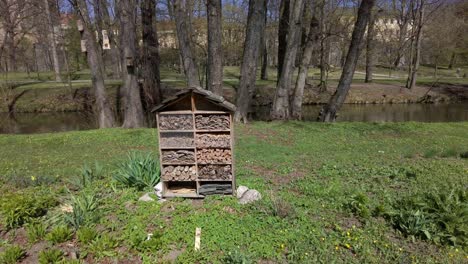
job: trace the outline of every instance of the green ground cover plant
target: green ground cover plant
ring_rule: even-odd
[[[466,243],[466,185],[468,181],[468,160],[462,157],[468,148],[468,123],[348,123],[326,124],[295,122],[256,122],[235,127],[235,151],[237,184],[256,189],[262,193],[263,199],[256,203],[241,206],[234,197],[209,196],[203,200],[172,199],[162,203],[137,201],[148,190],[118,183],[113,177],[122,165],[129,163],[128,153],[136,153],[143,158],[150,154],[157,159],[157,129],[111,129],[35,135],[0,135],[0,176],[2,197],[26,197],[41,190],[54,198],[54,205],[38,217],[32,217],[28,223],[49,223],[46,238],[58,226],[66,225],[71,234],[66,243],[71,245],[69,249],[79,252],[80,262],[117,262],[130,259],[135,262],[156,263],[240,263],[270,262],[275,263],[460,263],[468,262],[468,251]],[[91,211],[99,217],[79,225],[64,221],[66,212],[57,213],[65,205],[71,205],[72,197],[81,197],[92,194],[98,202]],[[6,226],[7,210],[1,210],[0,252],[10,244],[21,243],[24,232],[21,225]],[[73,177],[81,177],[83,165],[96,163],[102,167],[98,177],[92,177],[91,183],[67,190]],[[49,175],[58,180],[48,185],[16,185],[8,180],[13,174],[26,176]],[[193,252],[195,227],[202,227],[201,251]],[[27,245],[18,244],[28,253],[31,247],[44,243],[38,234],[37,241]],[[69,259],[69,255],[59,255],[58,259]],[[424,155],[432,150],[436,150],[436,155]],[[36,261],[26,254],[25,261]],[[56,224],[51,219],[61,218]]]

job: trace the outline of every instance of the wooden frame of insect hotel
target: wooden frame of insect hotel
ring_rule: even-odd
[[[235,110],[235,106],[227,101],[222,97],[200,88],[190,88],[177,93],[164,101],[152,110],[156,112],[159,141],[159,151],[161,171],[161,180],[163,184],[162,196],[166,198],[175,197],[200,198],[212,194],[235,194],[235,183],[233,145],[233,128],[232,115]]]

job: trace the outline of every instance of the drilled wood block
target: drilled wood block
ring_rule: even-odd
[[[160,115],[159,118],[159,128],[162,130],[192,130],[193,128],[193,119],[192,115],[181,114],[179,115]]]
[[[230,128],[230,120],[228,115],[196,115],[195,118],[195,125],[196,129],[201,130],[229,130]]]

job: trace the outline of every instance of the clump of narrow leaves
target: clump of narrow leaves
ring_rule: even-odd
[[[149,153],[145,155],[138,153],[133,152],[133,153],[128,154],[127,160],[118,165],[118,170],[114,173],[113,177],[118,183],[126,187],[134,187],[139,190],[148,189],[152,189],[160,180],[160,169],[159,164],[157,160],[154,156]]]

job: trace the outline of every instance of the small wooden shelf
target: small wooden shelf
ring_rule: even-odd
[[[165,166],[190,166],[190,165],[193,166],[197,164],[195,162],[187,163],[177,162],[179,163],[167,163],[163,162],[162,165]]]
[[[198,147],[197,145],[196,149],[231,149],[231,147]]]
[[[183,114],[187,115],[191,115],[193,112],[190,110],[182,110],[178,111],[166,111],[161,113],[161,115],[183,115]]]
[[[200,161],[197,165],[201,166],[206,165],[232,165],[232,161],[231,163],[200,163]]]
[[[198,179],[199,182],[224,182],[229,183],[233,180],[231,179]]]
[[[226,132],[230,132],[230,130],[198,130],[198,129],[194,131],[197,133],[217,133]]]
[[[196,148],[194,147],[161,147],[161,150],[193,150]]]
[[[185,132],[189,132],[193,133],[195,131],[193,130],[159,130],[159,132],[164,133],[164,132],[169,133],[178,133]]]
[[[165,190],[167,191],[163,194],[164,197],[169,198],[181,197],[186,198],[202,198],[206,197],[204,195],[200,195],[195,192],[197,191],[195,191],[191,193],[173,193],[173,192],[169,190]]]

